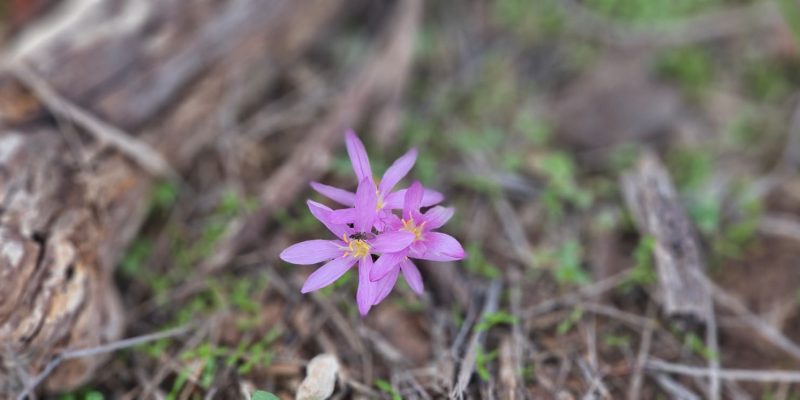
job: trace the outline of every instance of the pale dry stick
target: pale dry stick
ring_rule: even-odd
[[[641,328],[653,323],[655,323],[652,320],[635,314],[626,312],[610,306],[598,303],[581,302],[576,305],[584,311],[596,314],[604,315],[608,317],[613,318],[636,328]]]
[[[473,329],[467,350],[459,366],[456,383],[449,397],[460,399],[464,397],[464,394],[468,386],[475,367],[478,353],[478,348],[482,345],[485,334],[485,332]],[[482,320],[487,316],[495,312],[499,305],[499,299],[502,288],[502,282],[499,280],[495,280],[490,283],[486,293],[486,298],[482,312],[478,321]]]
[[[761,216],[758,227],[758,231],[763,234],[782,237],[793,240],[800,241],[800,220],[793,215],[785,214],[770,214]]]
[[[638,354],[635,363],[633,374],[628,392],[628,400],[635,400],[640,399],[644,373],[644,367],[650,352],[654,330],[656,324],[652,322],[645,324],[640,345]],[[648,321],[651,321],[655,313],[655,308],[652,302],[648,304],[646,313]]]
[[[514,357],[511,344],[512,340],[507,335],[502,341],[500,345],[499,356],[499,373],[498,373],[501,386],[503,390],[502,394],[505,399],[513,400],[516,399],[517,381],[517,374],[519,370],[515,368]]]
[[[104,345],[82,349],[67,350],[58,355],[46,365],[42,372],[41,372],[27,384],[23,391],[17,397],[18,400],[23,400],[33,392],[53,371],[58,365],[67,360],[95,356],[101,354],[112,352],[159,340],[178,336],[182,335],[190,330],[191,326],[187,325],[180,327],[171,329],[160,332],[134,337],[113,342]]]
[[[141,398],[150,398],[152,391],[157,391],[161,382],[165,379],[172,367],[165,362],[162,362],[158,369],[155,372],[150,380],[150,384],[144,388]],[[210,318],[198,329],[194,333],[181,347],[179,354],[189,349],[197,346],[204,339],[207,334],[209,329],[212,324],[213,318]]]
[[[697,395],[682,385],[670,378],[665,374],[660,373],[655,375],[655,380],[663,390],[671,394],[671,398],[681,400],[701,400],[701,398]]]
[[[498,196],[493,199],[492,203],[498,216],[503,223],[502,225],[507,237],[511,242],[519,260],[523,262],[527,262],[533,258],[533,251],[525,233],[524,229],[510,203],[505,196]]]
[[[585,394],[581,398],[585,400],[591,400],[596,399],[596,392],[599,392],[601,397],[604,399],[610,399],[612,398],[611,394],[600,376],[598,375],[597,370],[590,365],[584,359],[578,359],[577,362],[579,369],[584,379],[591,384]]]
[[[786,352],[796,359],[800,360],[800,347],[794,342],[752,312],[739,300],[712,282],[703,274],[696,274],[696,278],[704,285],[710,289],[712,297],[721,305],[737,313],[743,321],[757,332],[760,336]]]
[[[555,298],[546,300],[528,308],[522,311],[522,318],[529,319],[541,314],[549,311],[561,305],[568,305],[580,302],[582,298],[597,296],[618,287],[628,276],[632,271],[626,270],[613,275],[596,282],[586,285],[580,287],[574,291]]]
[[[399,374],[398,381],[401,382],[405,381],[409,383],[412,388],[419,394],[421,398],[427,400],[431,400],[430,396],[427,392],[422,386],[413,374],[407,369],[405,369]]]
[[[706,345],[711,353],[708,358],[709,380],[709,392],[711,400],[719,400],[721,397],[721,388],[718,373],[720,369],[720,363],[719,359],[720,353],[718,339],[718,330],[713,301],[707,305],[706,330]]]
[[[367,340],[371,341],[377,353],[379,354],[387,361],[394,364],[403,364],[408,365],[409,363],[408,359],[404,356],[402,352],[400,351],[381,335],[377,332],[363,325],[360,325],[357,330],[360,335]]]
[[[48,110],[62,118],[73,121],[91,134],[102,143],[108,143],[141,166],[146,171],[154,176],[178,180],[179,176],[177,173],[161,154],[150,145],[93,115],[81,107],[62,96],[43,79],[32,72],[32,68],[13,64],[8,64],[3,66],[25,85],[29,87],[48,108]]]
[[[772,382],[783,382],[800,383],[800,371],[776,370],[759,370],[737,369],[719,369],[718,374],[720,379],[727,380],[757,382],[767,383]],[[646,364],[646,368],[650,370],[693,377],[706,378],[710,377],[712,372],[707,368],[671,363],[656,359],[651,359]]]

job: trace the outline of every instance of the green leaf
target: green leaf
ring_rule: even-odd
[[[252,394],[252,400],[279,400],[279,398],[274,394],[269,392],[258,390]]]

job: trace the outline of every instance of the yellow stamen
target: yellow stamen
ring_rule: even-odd
[[[418,227],[412,217],[408,220],[402,220],[403,225],[403,229],[414,234],[415,236],[415,240],[420,240],[422,232],[425,222],[423,222]]]
[[[383,201],[383,198],[379,190],[377,188],[376,190],[377,200],[376,207],[376,211],[380,211],[383,207],[384,205]]]
[[[362,258],[369,255],[370,251],[370,246],[363,240],[358,239],[349,242],[349,246],[348,247],[354,258]]]

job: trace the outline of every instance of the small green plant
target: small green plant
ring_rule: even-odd
[[[579,242],[575,239],[571,239],[566,241],[556,249],[547,248],[541,249],[535,252],[532,262],[535,267],[544,267],[552,270],[557,281],[562,284],[584,284],[590,281],[589,277],[582,267],[582,261],[583,251]]]
[[[535,164],[536,170],[546,178],[547,185],[543,190],[540,199],[548,213],[547,214],[551,221],[559,221],[564,217],[564,204],[570,204],[582,209],[588,208],[591,204],[593,199],[591,193],[579,187],[577,183],[575,162],[564,152],[554,152],[538,159]]]
[[[484,351],[483,347],[478,347],[476,357],[476,371],[481,379],[484,381],[488,381],[492,378],[488,369],[488,364],[498,357],[498,353],[496,350],[488,353]]]
[[[713,83],[714,75],[713,63],[710,56],[703,49],[694,47],[670,50],[660,57],[658,68],[661,73],[669,78],[677,80],[685,90],[692,95],[697,95],[707,88]]]
[[[378,379],[374,382],[377,389],[391,396],[392,400],[402,400],[402,397],[397,389],[396,389],[387,381],[383,379]]]
[[[653,253],[656,242],[654,237],[650,236],[642,236],[634,251],[633,256],[635,264],[630,273],[622,284],[622,288],[623,292],[629,292],[635,286],[646,286],[655,283],[657,278],[653,263]]]
[[[257,390],[252,394],[251,399],[254,400],[279,400],[279,398],[274,394],[270,392],[258,390]]]
[[[466,269],[472,273],[488,279],[493,279],[499,276],[500,272],[498,268],[487,261],[484,255],[479,243],[473,242],[466,245],[466,250],[469,255],[464,261]]]
[[[508,313],[504,311],[497,311],[497,312],[486,314],[478,324],[477,324],[475,329],[478,331],[485,331],[497,325],[512,325],[517,323],[517,319],[515,316]]]
[[[556,329],[556,333],[561,336],[569,332],[573,328],[576,323],[580,321],[583,315],[583,309],[579,307],[575,307],[571,312],[561,323],[559,323]]]
[[[172,182],[167,181],[157,184],[153,191],[150,204],[151,211],[161,211],[169,209],[176,201],[179,193],[177,185]]]
[[[607,334],[603,336],[603,340],[606,346],[612,347],[616,347],[625,349],[630,347],[631,343],[631,337],[628,335],[619,335]]]

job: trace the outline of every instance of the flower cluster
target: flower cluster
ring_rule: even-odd
[[[420,293],[424,290],[420,272],[411,259],[438,261],[453,261],[462,259],[465,254],[459,242],[449,235],[434,231],[446,223],[453,215],[454,209],[436,205],[444,199],[443,194],[425,188],[416,180],[407,189],[393,190],[412,168],[418,153],[414,148],[393,163],[379,182],[374,179],[364,145],[352,131],[348,131],[345,138],[347,150],[358,181],[356,193],[315,182],[311,182],[312,189],[346,207],[336,210],[311,200],[307,201],[310,212],[336,236],[336,240],[311,240],[298,243],[286,248],[280,255],[281,260],[294,264],[306,265],[327,262],[308,277],[301,291],[306,293],[325,287],[335,281],[358,263],[358,286],[356,298],[359,312],[363,315],[388,296],[401,273],[413,291]]]

